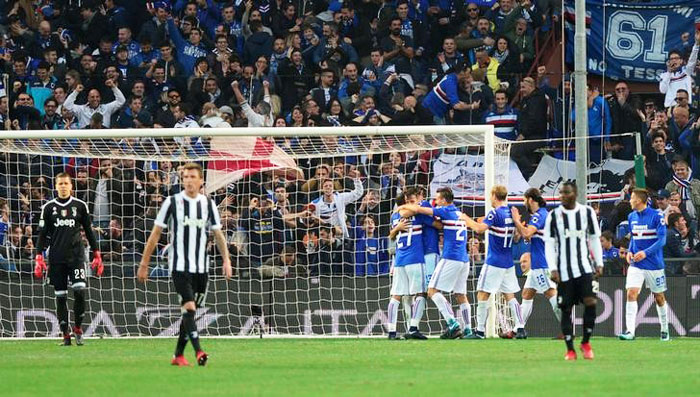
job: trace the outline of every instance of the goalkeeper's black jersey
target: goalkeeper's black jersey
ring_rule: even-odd
[[[84,261],[84,248],[79,230],[84,229],[88,241],[93,250],[97,249],[97,243],[91,225],[90,216],[87,204],[72,196],[67,199],[56,198],[46,203],[42,208],[39,224],[39,238],[37,246],[38,253],[49,247],[48,259],[50,263],[79,263]]]

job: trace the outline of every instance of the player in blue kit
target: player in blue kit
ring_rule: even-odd
[[[517,231],[526,239],[530,239],[530,264],[522,294],[522,301],[521,305],[523,326],[524,328],[532,310],[535,293],[543,293],[552,307],[558,323],[561,321],[561,311],[558,306],[556,285],[551,281],[545,255],[543,231],[547,216],[546,203],[538,188],[529,188],[524,194],[524,204],[530,215],[529,221],[525,224],[521,222],[520,213],[516,207],[511,208],[513,223]],[[524,273],[528,270],[523,268]]]
[[[634,340],[638,307],[637,299],[641,288],[645,282],[653,294],[656,302],[656,308],[661,328],[661,341],[670,341],[668,322],[667,306],[664,293],[667,289],[664,271],[663,250],[666,239],[666,226],[663,213],[647,206],[648,194],[646,190],[636,188],[631,195],[630,201],[633,211],[629,214],[628,219],[631,235],[631,239],[626,259],[630,265],[626,278],[627,301],[626,306],[626,325],[627,331],[618,337],[622,340]]]
[[[462,217],[468,227],[479,233],[483,233],[489,230],[489,242],[486,260],[481,270],[477,285],[477,329],[468,339],[484,339],[486,322],[488,313],[488,299],[492,293],[502,292],[508,304],[515,322],[516,338],[525,339],[521,309],[515,295],[520,289],[516,276],[512,255],[512,240],[515,229],[511,215],[511,211],[506,204],[507,190],[505,186],[497,185],[491,189],[491,200],[493,208],[487,215],[483,222],[477,222],[467,215]]]
[[[388,323],[389,339],[398,339],[396,329],[398,311],[402,296],[415,296],[414,307],[411,314],[410,327],[408,333],[403,336],[407,339],[428,339],[419,332],[418,328],[425,306],[425,276],[423,240],[422,236],[424,227],[433,223],[432,218],[422,215],[407,215],[396,212],[391,217],[392,230],[389,237],[396,240],[396,253],[394,259],[393,275],[391,293],[391,297],[388,308]],[[397,197],[397,204],[402,205],[407,202],[412,203],[417,202],[414,190],[408,189],[406,193]],[[423,300],[421,305],[419,299]]]
[[[408,205],[399,208],[402,215],[407,216],[415,214],[421,214],[439,218],[442,225],[444,240],[442,254],[428,285],[428,295],[436,305],[447,324],[447,331],[440,336],[444,339],[456,339],[463,335],[460,325],[453,313],[452,306],[441,292],[454,292],[460,307],[460,311],[464,324],[464,335],[471,335],[471,310],[466,294],[466,286],[469,269],[469,260],[467,250],[467,229],[464,222],[460,220],[461,212],[453,204],[453,194],[450,188],[445,187],[437,190],[436,208]]]

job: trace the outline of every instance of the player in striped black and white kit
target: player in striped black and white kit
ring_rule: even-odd
[[[150,258],[156,247],[163,229],[170,229],[168,256],[169,266],[176,291],[180,296],[183,313],[179,336],[172,365],[189,366],[183,355],[188,338],[194,347],[198,364],[204,366],[209,356],[200,347],[197,327],[195,321],[196,308],[203,305],[207,290],[209,263],[207,249],[208,229],[213,231],[217,247],[223,258],[223,274],[228,280],[232,273],[229,254],[218,210],[213,200],[200,193],[203,183],[203,170],[198,164],[190,163],[183,166],[183,191],[166,199],[158,214],[152,231],[146,245],[137,275],[139,281],[144,282],[148,279]]]
[[[582,351],[585,359],[593,359],[594,355],[589,340],[594,328],[597,298],[593,286],[593,273],[600,277],[603,268],[602,249],[600,241],[600,231],[595,211],[589,206],[576,203],[577,189],[575,183],[568,181],[563,183],[560,192],[561,205],[549,213],[544,227],[545,253],[552,280],[558,285],[559,306],[561,310],[561,325],[567,347],[566,360],[573,360],[577,359],[573,344],[573,325],[571,315],[573,307],[580,303],[584,304]],[[595,268],[590,263],[589,252],[593,253]]]

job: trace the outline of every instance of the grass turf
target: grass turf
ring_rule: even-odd
[[[408,395],[448,393],[486,393],[490,395],[602,395],[693,395],[700,387],[697,368],[700,339],[676,339],[664,344],[657,339],[641,338],[629,343],[609,338],[594,338],[595,361],[588,361],[564,362],[564,342],[543,339],[464,341],[390,341],[383,339],[240,339],[202,339],[202,344],[211,357],[207,367],[173,367],[169,365],[175,339],[87,340],[85,346],[59,347],[56,341],[0,341],[2,395],[147,395],[170,396],[195,395]],[[185,354],[191,364],[195,362],[190,345]]]

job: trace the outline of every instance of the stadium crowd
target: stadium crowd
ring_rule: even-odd
[[[572,159],[572,147],[549,139],[572,136],[572,85],[567,76],[555,88],[544,65],[534,65],[536,40],[562,21],[559,1],[345,0],[239,0],[181,0],[146,2],[135,0],[1,0],[0,5],[0,128],[40,130],[121,128],[389,125],[495,124],[498,137],[518,142],[510,152],[526,180],[532,175],[543,152]],[[389,217],[397,196],[408,186],[429,184],[436,151],[417,151],[368,156],[343,155],[298,164],[307,174],[293,182],[265,174],[216,193],[232,251],[241,270],[253,267],[266,276],[313,274],[384,274],[390,269]],[[693,44],[689,33],[686,47],[669,53],[668,71],[660,76],[660,96],[633,96],[626,81],[618,81],[610,94],[588,86],[590,161],[597,163],[606,158],[633,159],[635,134],[642,134],[648,185],[657,207],[665,212],[670,230],[665,250],[668,258],[699,256],[698,221],[700,214],[700,125],[695,88],[699,34]],[[40,206],[52,194],[53,175],[66,169],[74,178],[76,196],[89,203],[106,260],[135,261],[163,198],[179,189],[178,164],[166,161],[151,165],[131,160],[56,157],[5,153],[0,162],[1,189],[0,254],[6,259],[33,257]],[[635,185],[634,172],[629,171],[624,192],[614,207],[599,206],[607,258],[618,261],[626,245],[629,193]],[[668,266],[670,274],[700,273],[698,261]],[[469,246],[473,259],[481,259],[483,246],[475,236]],[[330,143],[339,154],[353,149],[341,140]],[[280,139],[277,144],[287,149],[293,140]],[[162,150],[151,141],[145,150]],[[610,271],[624,271],[622,264]]]

